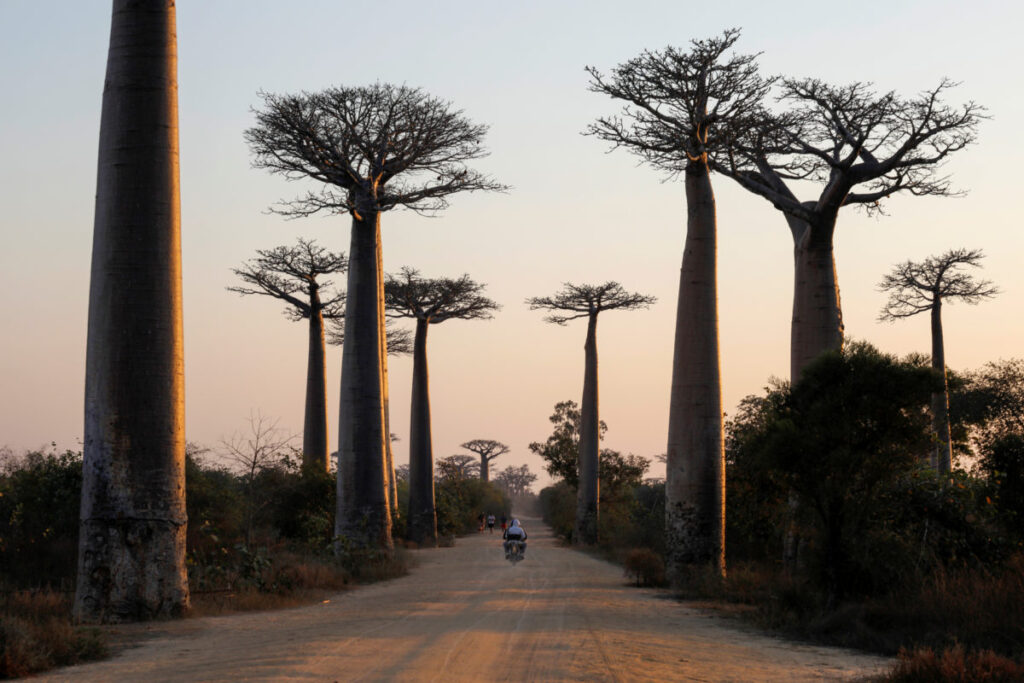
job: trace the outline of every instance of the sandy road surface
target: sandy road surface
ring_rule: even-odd
[[[841,680],[878,671],[886,660],[842,650],[791,643],[759,635],[666,598],[662,592],[628,587],[620,568],[559,546],[537,520],[524,520],[532,534],[526,560],[515,567],[502,559],[498,533],[460,539],[456,548],[416,551],[419,564],[409,576],[335,596],[329,603],[288,610],[192,620],[159,625],[155,635],[109,661],[54,671],[41,680],[100,681],[219,681],[225,680],[320,681],[821,681]]]

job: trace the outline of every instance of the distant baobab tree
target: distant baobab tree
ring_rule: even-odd
[[[303,465],[326,471],[328,467],[327,401],[324,320],[344,316],[345,292],[330,291],[331,282],[320,278],[347,270],[345,254],[330,252],[313,241],[299,238],[297,246],[281,246],[268,250],[257,250],[258,256],[233,271],[247,286],[231,286],[226,289],[242,295],[264,295],[286,302],[285,314],[293,321],[309,320],[308,354],[303,439]]]
[[[473,456],[462,454],[455,454],[438,459],[436,463],[437,471],[437,479],[462,479],[475,478],[479,476],[479,463],[477,458]]]
[[[528,465],[525,464],[518,467],[512,466],[507,467],[496,475],[494,480],[496,484],[505,490],[510,497],[520,497],[531,493],[531,487],[538,477],[534,474],[530,472]]]
[[[965,266],[979,267],[983,254],[981,250],[968,250],[963,248],[948,251],[938,257],[930,257],[921,262],[907,261],[896,266],[891,273],[885,276],[879,286],[880,291],[889,292],[889,300],[879,316],[879,320],[891,322],[927,312],[931,314],[932,368],[942,377],[942,392],[933,392],[931,400],[932,417],[935,440],[932,465],[942,474],[949,474],[952,469],[952,446],[949,417],[949,392],[945,362],[941,311],[944,302],[960,301],[972,305],[995,296],[999,290],[988,280],[976,280],[960,269]]]
[[[75,620],[86,622],[119,622],[180,616],[190,608],[185,556],[186,541],[183,326],[182,311],[175,2],[171,0],[144,2],[114,0],[100,126],[95,217],[90,279],[84,411],[83,473]]]
[[[416,323],[414,347],[409,443],[410,486],[407,528],[408,539],[422,545],[437,545],[437,530],[433,478],[434,462],[432,449],[427,340],[428,326],[456,319],[465,320],[489,319],[500,306],[482,294],[484,286],[464,275],[458,279],[446,278],[429,279],[421,277],[417,270],[406,267],[398,275],[387,275],[384,285],[385,309],[391,317],[415,319]]]
[[[461,447],[478,455],[480,460],[479,467],[480,480],[484,481],[489,481],[489,463],[496,458],[511,451],[508,446],[496,440],[480,439],[475,439],[468,442],[461,444]]]
[[[334,87],[319,92],[290,95],[261,94],[264,106],[255,112],[256,124],[244,134],[255,157],[254,165],[290,179],[308,178],[321,184],[320,188],[276,207],[276,211],[290,217],[308,216],[321,212],[352,216],[339,416],[339,462],[336,534],[356,547],[392,548],[388,469],[385,464],[388,433],[383,419],[387,399],[386,344],[383,298],[383,264],[380,231],[381,213],[401,207],[425,214],[435,214],[446,208],[449,196],[462,192],[502,190],[506,188],[466,164],[485,155],[482,141],[488,127],[473,123],[451,105],[416,88],[379,83],[363,87]]]
[[[807,78],[781,80],[779,100],[790,105],[790,110],[748,129],[748,135],[711,158],[712,168],[734,179],[744,188],[764,198],[784,214],[793,240],[795,277],[791,335],[791,381],[796,382],[802,369],[822,352],[842,349],[844,329],[834,257],[834,235],[840,209],[856,204],[870,213],[881,212],[881,201],[895,194],[954,196],[948,178],[937,173],[949,156],[974,142],[979,121],[984,117],[984,108],[972,102],[956,108],[943,103],[943,97],[954,84],[947,80],[908,100],[893,93],[877,94],[868,83],[858,82],[842,87]],[[821,189],[816,199],[800,201],[790,183],[816,181]]]
[[[656,297],[627,292],[619,283],[610,281],[600,285],[577,285],[565,283],[563,289],[551,297],[534,297],[526,300],[532,310],[555,311],[544,319],[548,322],[561,325],[578,318],[587,318],[588,324],[585,345],[585,367],[581,411],[578,460],[579,484],[577,490],[577,505],[574,542],[590,545],[596,544],[598,540],[599,500],[599,423],[598,360],[596,334],[598,316],[602,311],[644,309],[656,302]]]
[[[761,103],[772,83],[757,76],[756,55],[726,55],[740,35],[737,30],[727,30],[721,37],[692,42],[689,52],[669,47],[659,52],[647,51],[614,69],[608,77],[588,66],[591,90],[625,102],[621,117],[603,117],[590,126],[587,133],[637,154],[644,161],[674,177],[684,174],[687,205],[687,226],[678,296],[668,436],[666,497],[668,572],[674,584],[682,581],[687,565],[711,563],[725,573],[724,514],[724,461],[718,331],[716,255],[716,207],[710,176],[709,154],[728,148],[761,114]]]

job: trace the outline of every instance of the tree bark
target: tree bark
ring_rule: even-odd
[[[184,480],[184,372],[182,320],[175,6],[171,0],[140,2],[114,0],[101,119],[87,337],[83,479],[75,619],[90,622],[117,622],[178,616],[190,608],[185,555],[186,514]]]
[[[324,329],[322,313],[318,292],[311,287],[310,298],[309,333],[305,410],[303,440],[303,462],[304,466],[324,471],[328,470],[328,439]]]
[[[339,414],[338,498],[335,531],[339,539],[337,550],[344,553],[346,544],[353,548],[392,548],[391,521],[387,490],[386,457],[380,305],[380,284],[382,276],[377,251],[380,237],[379,212],[365,211],[353,214],[350,246]]]
[[[585,345],[585,369],[582,399],[578,463],[579,471],[579,483],[577,493],[576,527],[574,537],[574,542],[589,545],[597,544],[598,539],[599,501],[599,479],[598,475],[599,455],[599,419],[598,360],[596,340],[597,311],[589,314],[587,334]]]
[[[843,349],[844,327],[834,257],[833,237],[835,221],[834,217],[824,219],[820,225],[789,218],[794,240],[794,293],[791,332],[791,382],[798,381],[803,368],[825,351]]]
[[[417,319],[414,347],[410,428],[410,486],[408,532],[409,539],[420,545],[437,546],[437,533],[434,490],[430,406],[426,342],[429,320]]]
[[[932,362],[932,368],[942,377],[942,392],[932,393],[931,404],[935,442],[932,465],[943,475],[948,475],[952,468],[951,433],[949,419],[949,396],[944,354],[944,346],[941,316],[941,298],[936,294],[931,310]]]
[[[724,541],[724,461],[718,335],[716,269],[716,217],[715,202],[706,161],[689,163],[685,175],[688,220],[678,299],[670,408],[666,481],[668,570],[670,578],[676,585],[685,577],[687,565],[712,564],[721,574],[725,572]]]

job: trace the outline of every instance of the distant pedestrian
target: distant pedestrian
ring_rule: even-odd
[[[492,513],[487,516],[487,526],[490,533],[492,533],[495,525],[496,519]]]
[[[502,533],[506,530],[507,526],[507,522],[508,520],[506,516],[502,515],[500,519]]]
[[[485,516],[482,512],[478,517],[478,532],[482,532],[484,528],[485,524]]]

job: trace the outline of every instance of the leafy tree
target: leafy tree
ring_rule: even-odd
[[[581,416],[578,404],[571,400],[556,403],[553,414],[548,418],[554,426],[553,432],[544,443],[536,442],[529,444],[528,449],[538,455],[546,462],[545,469],[553,477],[563,480],[574,489],[578,488],[579,476],[579,449]],[[603,420],[598,423],[598,440],[602,439],[608,427]]]
[[[292,321],[309,320],[308,352],[303,440],[303,460],[305,465],[328,470],[327,404],[324,319],[341,319],[344,314],[344,293],[335,291],[324,295],[331,283],[319,278],[346,271],[347,261],[344,255],[330,252],[309,240],[298,238],[298,246],[282,246],[269,250],[257,250],[258,257],[250,260],[241,268],[232,270],[247,286],[232,286],[227,289],[242,295],[263,295],[284,301],[287,305],[285,313]]]
[[[176,14],[173,0],[140,3],[129,0],[114,0],[101,116],[88,320],[84,413],[83,484],[80,513],[78,578],[74,606],[75,619],[84,622],[120,622],[179,616],[188,610],[190,602],[185,559],[186,510],[185,497],[184,379],[178,148]]]
[[[482,142],[487,127],[473,123],[451,105],[416,88],[379,83],[365,87],[335,87],[320,92],[291,95],[262,94],[263,109],[256,111],[256,124],[244,134],[255,157],[254,165],[290,179],[308,178],[321,184],[320,189],[279,205],[276,211],[295,218],[319,213],[348,214],[352,217],[340,406],[337,535],[350,547],[391,547],[391,504],[389,497],[391,470],[386,464],[388,430],[384,422],[387,394],[385,317],[383,299],[383,267],[380,214],[399,207],[430,215],[446,208],[449,196],[461,192],[500,190],[505,188],[466,164],[484,156]]]
[[[615,68],[609,77],[590,67],[591,89],[627,103],[621,117],[600,118],[588,131],[617,147],[625,147],[670,176],[684,175],[687,206],[687,228],[679,288],[669,421],[667,480],[668,569],[671,580],[678,583],[685,565],[711,563],[724,574],[724,463],[718,333],[716,255],[716,212],[708,156],[728,149],[761,115],[760,103],[771,83],[757,76],[756,55],[726,55],[740,35],[732,29],[718,38],[692,42],[688,53],[670,47],[660,52],[647,52]]]
[[[592,545],[598,541],[599,497],[598,458],[599,444],[599,426],[598,359],[596,337],[597,316],[604,310],[636,310],[648,307],[656,301],[655,297],[625,291],[619,283],[610,281],[600,285],[577,285],[565,283],[564,288],[553,297],[534,297],[526,300],[532,310],[542,309],[554,312],[544,319],[559,326],[578,318],[587,318],[588,324],[585,345],[585,366],[580,433],[579,476],[581,484],[577,488],[578,501],[576,519],[577,530],[573,537],[576,542]]]
[[[499,305],[481,294],[485,286],[475,282],[465,275],[458,279],[444,278],[432,279],[422,278],[415,269],[403,268],[398,276],[388,275],[384,285],[385,308],[392,317],[411,318],[416,321],[410,426],[410,498],[408,510],[407,537],[420,545],[437,545],[437,533],[433,474],[434,466],[431,431],[428,365],[427,360],[427,334],[429,326],[455,319],[466,320],[490,319]]]
[[[979,267],[984,254],[979,250],[956,249],[920,262],[907,261],[896,266],[879,285],[880,290],[890,293],[889,299],[880,316],[881,321],[893,321],[910,317],[928,311],[931,317],[932,367],[942,379],[942,390],[933,394],[931,402],[935,445],[931,462],[942,475],[952,471],[952,443],[949,415],[949,387],[947,382],[941,312],[943,303],[960,301],[973,305],[996,295],[997,289],[988,281],[977,281],[960,269],[964,266]]]
[[[944,79],[935,87],[909,99],[892,92],[877,94],[868,83],[856,82],[846,86],[834,86],[812,78],[780,80],[778,100],[789,107],[776,117],[763,117],[740,138],[711,156],[711,167],[769,202],[785,216],[793,242],[795,278],[791,344],[791,379],[796,382],[802,369],[823,351],[842,349],[844,330],[834,258],[834,233],[841,208],[858,205],[870,213],[882,211],[882,201],[894,194],[953,196],[948,179],[939,170],[948,157],[975,142],[977,125],[984,116],[984,108],[972,102],[954,108],[942,100],[954,84]],[[816,199],[800,200],[796,194],[796,186],[811,181],[821,187]]]
[[[778,473],[782,483],[797,494],[802,506],[813,512],[819,530],[821,562],[830,605],[842,598],[860,568],[851,560],[850,542],[865,532],[884,492],[891,483],[913,472],[918,454],[928,441],[927,417],[923,410],[936,379],[929,369],[905,365],[863,343],[853,344],[843,351],[824,354],[806,369],[798,382],[782,392],[773,402],[752,444],[752,452],[759,454],[761,469]]]
[[[479,468],[480,478],[483,481],[489,481],[489,463],[496,458],[511,451],[508,446],[498,441],[486,439],[475,439],[468,442],[461,444],[461,447],[474,453],[480,458]]]

